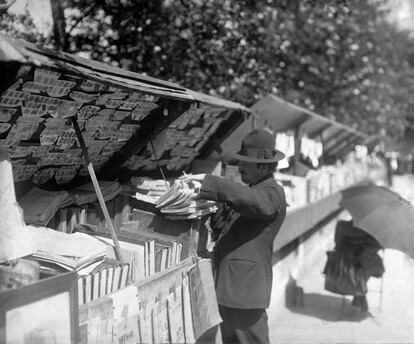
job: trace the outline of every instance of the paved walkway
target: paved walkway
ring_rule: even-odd
[[[367,297],[370,310],[368,314],[364,314],[352,307],[350,296],[345,297],[325,291],[324,286],[324,276],[322,272],[326,259],[322,259],[303,275],[298,277],[297,285],[304,289],[304,302],[303,307],[287,308],[282,309],[270,325],[270,333],[271,343],[316,343],[320,344],[327,343],[414,343],[414,261],[397,250],[384,250],[384,263],[386,271],[382,279],[371,278],[368,284],[368,292]],[[414,200],[414,177],[396,177],[393,189],[409,200]]]

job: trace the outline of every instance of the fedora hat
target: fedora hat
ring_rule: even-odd
[[[284,153],[283,153],[275,148],[276,143],[274,135],[269,130],[265,129],[255,129],[246,135],[241,144],[241,150],[234,155],[234,158],[240,161],[250,162],[255,163],[273,163],[281,160],[285,157]]]

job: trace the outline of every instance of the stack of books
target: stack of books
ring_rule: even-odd
[[[33,224],[42,226],[46,226],[60,208],[64,208],[72,204],[72,199],[66,191],[48,191],[35,187],[34,187],[19,200],[19,204],[23,211],[26,224]]]
[[[166,192],[156,201],[155,205],[165,217],[172,220],[195,219],[216,212],[218,208],[216,202],[213,201],[196,199],[198,194],[196,183],[189,184],[181,180],[176,180],[171,188]]]

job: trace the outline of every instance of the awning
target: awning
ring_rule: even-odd
[[[214,106],[221,107],[229,109],[238,110],[242,110],[246,112],[250,112],[252,111],[248,108],[238,103],[227,100],[209,95],[198,92],[193,91],[191,90],[187,90],[193,97],[196,100],[202,103],[208,104]]]
[[[325,157],[340,157],[352,150],[357,144],[363,144],[368,139],[368,135],[358,130],[335,121],[331,120],[316,113],[286,101],[274,95],[269,94],[251,107],[254,115],[255,126],[267,126],[275,132],[286,132],[292,130],[299,130],[301,135],[306,136],[311,139],[316,139],[322,142]]]
[[[150,167],[158,168],[162,163],[177,172],[186,167],[208,143],[209,138],[230,121],[241,120],[250,110],[240,104],[190,90],[179,85],[107,65],[62,52],[49,50],[26,42],[13,39],[0,34],[0,145],[8,147],[12,160],[15,181],[32,182],[46,188],[71,188],[86,179],[87,175],[73,126],[67,117],[76,116],[94,167],[99,177],[103,179],[114,179],[132,157],[134,171]],[[147,150],[149,144],[171,124],[174,136],[169,137],[162,156],[156,156]]]
[[[109,82],[118,86],[165,97],[198,102],[209,105],[229,109],[238,110],[249,112],[250,110],[241,104],[229,101],[213,96],[190,90],[178,84],[150,77],[142,74],[136,73],[120,68],[110,66],[104,63],[83,58],[75,55],[40,47],[34,44],[19,40],[13,39],[4,35],[0,34],[0,62],[14,61],[20,63],[62,69],[76,74],[92,80]]]

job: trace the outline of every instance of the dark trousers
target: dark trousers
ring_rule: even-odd
[[[221,324],[221,331],[223,342],[225,344],[233,344],[237,343],[244,344],[269,344],[268,316],[265,309],[240,309],[230,308],[219,305],[219,311],[223,321]]]

